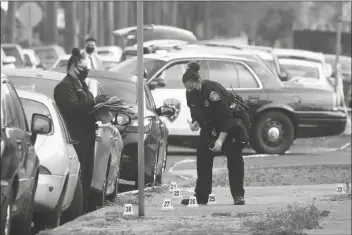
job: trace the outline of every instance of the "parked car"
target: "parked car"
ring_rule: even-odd
[[[23,51],[26,63],[25,67],[29,68],[38,69],[44,69],[44,68],[41,64],[41,62],[39,58],[36,54],[34,50],[32,49],[23,49]]]
[[[76,218],[82,214],[82,203],[83,197],[82,184],[79,177],[80,169],[80,164],[70,136],[63,118],[59,110],[53,100],[42,94],[18,89],[18,93],[21,100],[28,123],[30,123],[32,118],[33,113],[38,113],[50,117],[53,125],[52,131],[45,135],[38,135],[35,146],[35,150],[40,160],[39,177],[37,189],[35,196],[35,211],[34,222],[39,229],[43,229],[46,227],[51,228],[59,226],[63,215],[63,221],[68,221]]]
[[[12,56],[7,56],[2,48],[1,49],[1,68],[13,68],[17,67],[15,66],[16,58]]]
[[[32,117],[31,124],[31,131],[29,130],[21,102],[15,89],[12,84],[2,72],[1,74],[1,229],[0,233],[4,235],[15,234],[31,234],[31,228],[34,209],[34,197],[37,187],[39,172],[39,160],[35,152],[34,147],[38,134],[43,134],[50,133],[52,129],[52,124],[50,118],[44,115],[35,113]]]
[[[40,60],[42,63],[42,65],[45,70],[49,70],[60,57],[66,55],[66,53],[64,49],[61,46],[57,45],[46,45],[42,46],[37,46],[30,48],[33,49],[38,56]]]
[[[103,65],[103,69],[107,70],[112,68],[118,65],[119,63],[119,61],[110,58],[104,57],[99,57]],[[57,68],[65,68],[67,67],[67,63],[71,55],[67,55],[60,57],[54,64],[50,70],[53,70]]]
[[[88,75],[88,79],[94,79],[98,81],[109,96],[118,96],[128,104],[132,106],[131,111],[135,115],[131,114],[132,122],[126,128],[122,128],[117,125],[122,135],[124,146],[121,161],[120,182],[124,184],[137,184],[138,169],[137,165],[138,155],[138,124],[137,97],[136,86],[137,80],[130,77],[130,75],[104,71],[90,71]],[[158,185],[162,183],[162,174],[165,170],[166,166],[168,144],[167,140],[168,136],[168,130],[164,122],[161,117],[174,116],[174,109],[164,105],[157,107],[148,87],[145,85],[144,89],[145,95],[144,123],[145,127],[145,136],[144,140],[145,148],[145,178],[146,184],[151,184]],[[56,69],[56,71],[66,71],[63,69]]]
[[[181,40],[191,42],[196,42],[197,40],[196,36],[190,31],[183,29],[175,27],[163,25],[158,25],[150,24],[148,25],[144,25],[143,30],[143,41],[161,40],[165,39],[174,40]],[[132,46],[137,44],[137,26],[132,26],[134,27],[130,27],[119,29],[114,31],[113,34],[116,38],[123,37],[124,39],[124,45],[122,45],[123,49],[128,46]]]
[[[98,46],[100,47],[96,47],[96,53],[102,58],[106,57],[106,59],[115,61],[120,62],[121,60],[122,55],[123,51],[120,47],[116,46]]]
[[[15,63],[16,68],[24,68],[25,66],[25,62],[26,62],[24,57],[23,50],[21,46],[17,44],[1,44],[1,46],[7,56],[11,56],[15,57],[16,60]]]
[[[326,90],[309,88],[302,89],[293,87],[283,86],[279,78],[267,67],[253,60],[238,56],[230,56],[215,54],[187,53],[182,52],[163,55],[152,54],[144,56],[144,65],[147,70],[147,83],[151,90],[157,105],[169,105],[176,108],[176,113],[166,121],[171,136],[187,141],[187,137],[195,137],[199,133],[190,131],[187,119],[191,115],[186,103],[185,90],[181,79],[190,61],[197,60],[201,65],[200,74],[202,78],[217,81],[230,90],[232,86],[236,92],[244,98],[250,107],[249,113],[252,119],[253,129],[251,143],[252,148],[258,153],[281,154],[288,150],[296,138],[305,138],[337,135],[343,133],[346,123],[346,115],[336,110],[336,98],[334,93]],[[137,58],[132,58],[121,63],[114,68],[114,72],[136,74]]]
[[[91,195],[89,203],[90,208],[95,208],[103,205],[106,197],[109,197],[106,199],[114,198],[117,191],[118,180],[119,164],[123,147],[122,140],[120,133],[116,127],[109,123],[102,125],[96,125],[96,132],[97,134],[95,147],[93,177],[91,187]],[[51,71],[25,70],[11,69],[6,69],[4,72],[17,88],[28,90],[43,94],[53,99],[54,87],[62,80],[65,75],[64,74]],[[106,174],[102,174],[102,172],[106,172]]]

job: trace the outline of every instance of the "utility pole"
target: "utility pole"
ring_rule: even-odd
[[[211,29],[210,12],[210,5],[209,7],[210,2],[208,1],[204,2],[205,11],[204,14],[204,35],[205,39],[209,39],[211,37],[210,33],[211,35]]]
[[[97,2],[98,8],[97,16],[98,20],[97,35],[97,45],[102,46],[105,44],[105,25],[104,18],[105,20],[104,7],[104,2],[100,1]]]
[[[104,2],[105,6],[105,13],[107,20],[105,27],[105,44],[108,45],[114,45],[114,39],[112,33],[114,29],[114,9],[113,2],[111,1],[106,1],[108,2]]]
[[[94,1],[90,2],[89,1],[90,7],[90,18],[91,26],[89,34],[89,36],[94,37],[96,39],[97,39],[98,33],[98,2]]]

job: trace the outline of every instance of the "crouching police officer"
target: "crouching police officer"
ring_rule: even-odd
[[[237,110],[239,106],[236,102],[238,96],[228,91],[220,84],[216,82],[207,80],[201,80],[199,73],[200,65],[196,62],[191,62],[182,78],[186,91],[187,104],[191,112],[192,122],[188,122],[192,131],[197,131],[200,127],[200,140],[197,152],[197,173],[198,177],[196,182],[195,195],[199,204],[207,204],[209,195],[212,190],[212,175],[213,159],[216,154],[221,152],[226,155],[229,174],[230,189],[235,205],[245,205],[243,184],[244,176],[244,164],[242,155],[242,151],[246,143],[249,139],[249,133],[250,125],[249,118],[244,109]],[[234,107],[237,107],[235,111],[242,111],[245,117],[244,121],[235,116]],[[190,199],[185,199],[180,203],[188,205]]]

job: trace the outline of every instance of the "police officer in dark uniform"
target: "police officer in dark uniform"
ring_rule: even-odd
[[[80,50],[78,48],[74,48],[71,56],[67,64],[67,76],[54,88],[54,99],[58,107],[62,113],[71,136],[73,140],[78,141],[74,146],[80,162],[81,172],[81,177],[83,189],[83,212],[87,212],[88,208],[88,200],[89,196],[93,170],[94,158],[95,134],[95,117],[89,114],[94,108],[95,104],[107,101],[105,95],[98,95],[95,99],[89,90],[85,80],[88,74],[87,63],[83,56],[80,54]]]
[[[222,85],[216,82],[208,80],[201,80],[199,73],[200,65],[196,62],[191,62],[188,67],[184,75],[182,80],[187,90],[186,95],[188,108],[190,108],[192,120],[189,124],[192,131],[197,131],[200,127],[200,139],[199,146],[197,150],[197,173],[198,177],[195,190],[195,194],[198,204],[207,204],[209,195],[212,190],[212,175],[213,159],[215,155],[221,152],[227,156],[227,163],[229,174],[229,180],[231,192],[235,205],[245,205],[243,184],[244,174],[244,164],[242,155],[242,151],[246,143],[249,139],[249,126],[248,122],[244,122],[234,115],[232,108],[238,106],[234,102],[238,96],[225,89]],[[185,199],[180,203],[188,205],[190,199]],[[241,112],[245,114],[245,109]],[[245,118],[244,121],[249,120]]]

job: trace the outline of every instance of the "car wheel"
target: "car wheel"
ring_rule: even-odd
[[[31,193],[30,198],[29,204],[27,210],[27,211],[24,216],[22,216],[13,221],[16,226],[11,228],[11,235],[15,235],[30,234],[32,233],[32,224],[34,212],[34,203],[35,195],[37,187],[38,180],[39,174],[38,174],[35,179],[34,186]]]
[[[59,226],[61,222],[62,212],[62,205],[64,200],[65,190],[66,187],[64,186],[61,193],[57,204],[53,211],[52,211],[48,213],[44,213],[36,212],[35,215],[35,221],[36,229],[38,230],[42,230],[48,228],[54,228]]]
[[[269,154],[284,154],[290,147],[293,143],[294,139],[294,126],[292,122],[288,116],[281,112],[273,111],[271,112],[266,112],[261,115],[256,123],[254,123],[253,130],[251,138],[251,145],[254,150],[258,153]]]
[[[1,227],[1,235],[10,235],[11,228],[12,222],[12,211],[13,197],[12,188],[9,189],[8,197],[5,202],[4,207],[5,208],[7,208],[3,210],[2,208]]]
[[[79,175],[79,177],[78,180],[73,197],[72,201],[69,207],[66,211],[64,211],[62,216],[62,220],[61,224],[63,224],[73,220],[83,214],[83,189],[81,180]]]

